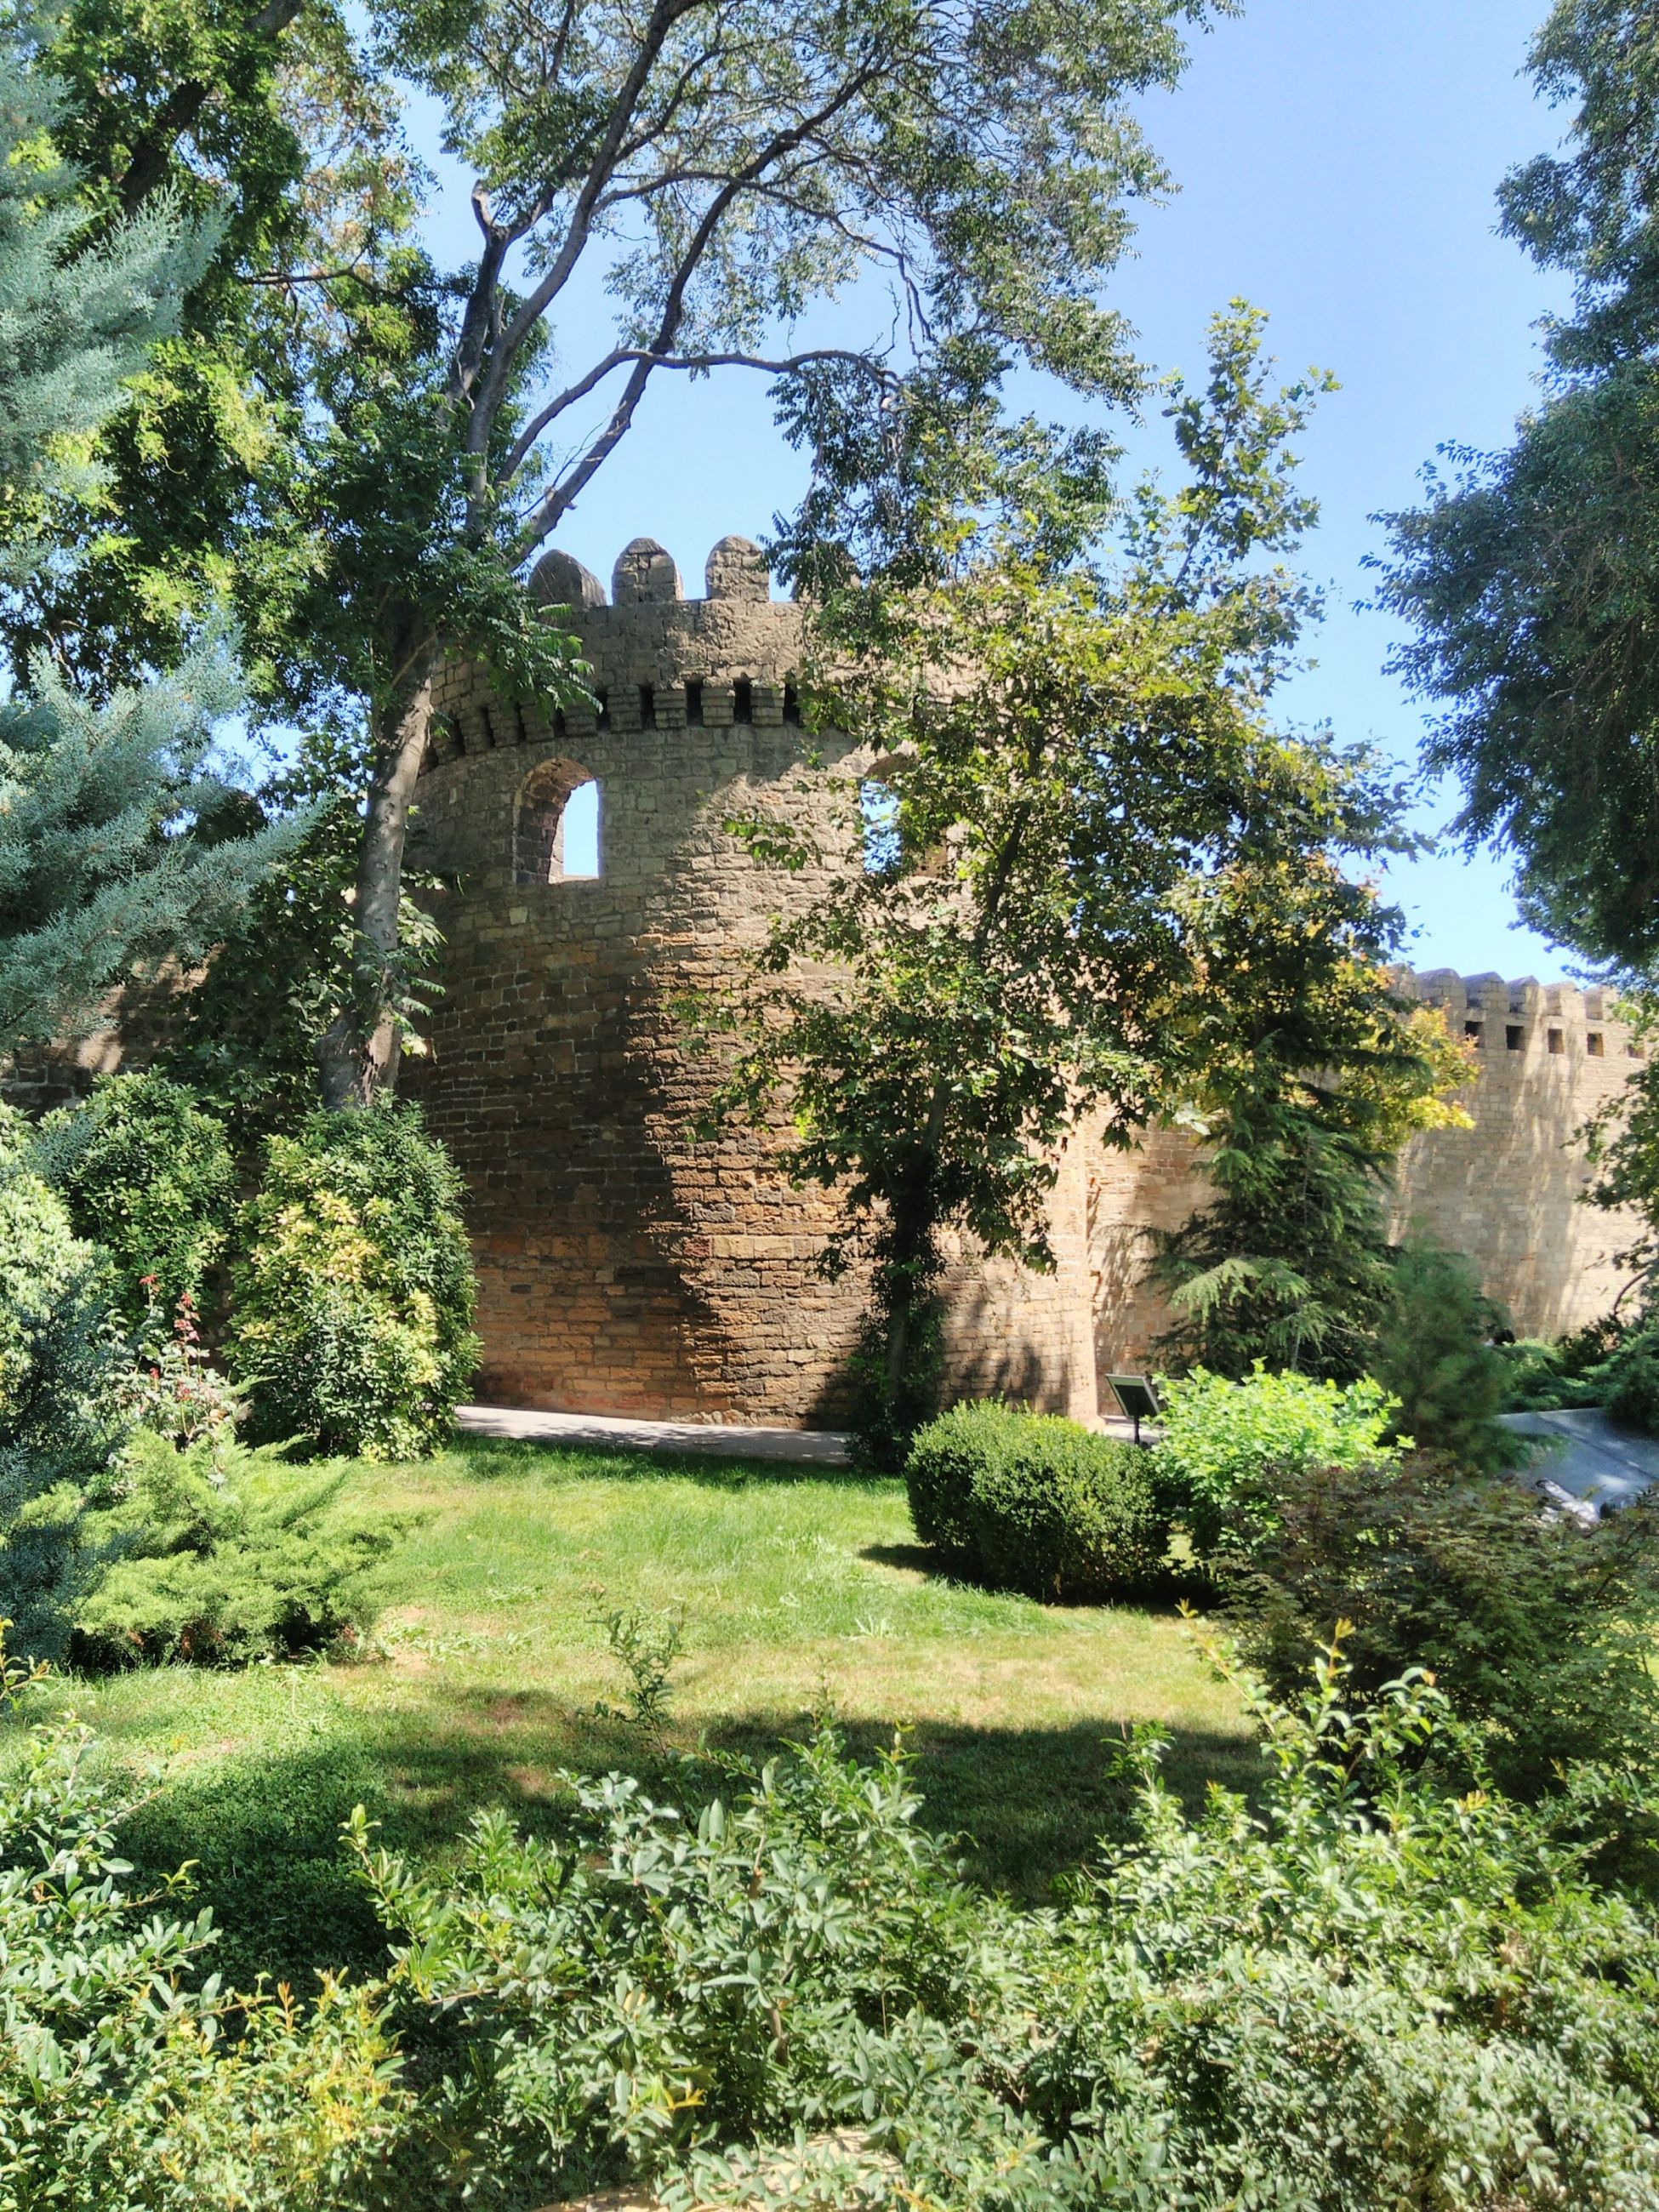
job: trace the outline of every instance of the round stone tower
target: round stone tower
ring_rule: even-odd
[[[592,669],[598,714],[504,706],[476,667],[453,665],[440,680],[434,742],[418,787],[413,860],[454,882],[436,904],[447,948],[429,1058],[406,1065],[404,1080],[465,1175],[480,1285],[481,1394],[512,1403],[716,1421],[834,1424],[848,1412],[848,1368],[864,1285],[826,1282],[814,1267],[836,1212],[831,1196],[787,1183],[772,1133],[744,1129],[696,1143],[690,1128],[719,1077],[717,1063],[690,1048],[674,1010],[687,992],[719,988],[786,901],[811,900],[823,881],[811,870],[785,882],[757,867],[723,823],[758,804],[820,810],[826,823],[860,761],[843,741],[819,736],[809,765],[794,702],[801,637],[797,608],[771,599],[763,557],[746,539],[725,538],[708,556],[704,599],[684,600],[673,561],[654,541],[635,539],[617,560],[611,593],[568,555],[545,556],[533,585],[545,605],[569,607]],[[957,1254],[946,1277],[948,1392],[1001,1392],[1085,1418],[1096,1412],[1085,1194],[1077,1160],[1066,1159],[1054,1198],[1054,1274]]]

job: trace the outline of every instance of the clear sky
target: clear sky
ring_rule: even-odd
[[[1417,471],[1443,441],[1498,446],[1534,389],[1537,317],[1561,295],[1495,228],[1494,186],[1507,167],[1557,140],[1564,118],[1535,101],[1520,66],[1546,0],[1246,0],[1245,14],[1196,41],[1192,67],[1178,91],[1147,103],[1146,124],[1181,187],[1170,204],[1144,211],[1136,259],[1120,274],[1112,295],[1139,327],[1143,356],[1160,368],[1201,371],[1206,317],[1236,295],[1268,311],[1272,346],[1287,373],[1313,363],[1334,372],[1344,388],[1323,404],[1305,442],[1306,480],[1322,508],[1306,565],[1330,592],[1316,661],[1288,696],[1295,717],[1330,722],[1343,738],[1371,738],[1405,765],[1414,762],[1422,716],[1386,674],[1389,624],[1358,605],[1369,588],[1361,561],[1382,542],[1372,514],[1413,503]],[[664,382],[559,533],[559,541],[605,578],[622,544],[637,533],[657,537],[677,556],[689,592],[698,592],[707,549],[728,531],[760,536],[799,493],[802,465],[773,428],[763,380],[738,374],[696,384]],[[1503,860],[1444,851],[1394,870],[1389,884],[1412,917],[1415,963],[1556,979],[1566,974],[1563,956],[1517,923]],[[1455,809],[1455,793],[1425,796],[1421,825],[1437,828]]]

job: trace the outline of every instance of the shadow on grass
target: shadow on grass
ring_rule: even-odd
[[[596,1477],[633,1482],[671,1478],[689,1480],[708,1488],[737,1491],[757,1486],[804,1482],[868,1489],[881,1489],[897,1479],[869,1475],[844,1466],[722,1456],[718,1451],[644,1451],[634,1447],[495,1437],[459,1431],[447,1448],[447,1456],[464,1462],[469,1474],[483,1482],[551,1468],[572,1480]]]
[[[208,1905],[222,1933],[211,1962],[228,1984],[246,1988],[262,1973],[309,1996],[323,1967],[372,1974],[386,1966],[387,1939],[357,1882],[339,1828],[359,1802],[379,1825],[378,1843],[439,1869],[453,1856],[474,1809],[497,1804],[532,1832],[557,1833],[569,1813],[561,1772],[629,1771],[659,1800],[693,1806],[739,1785],[694,1756],[700,1748],[762,1760],[811,1732],[811,1716],[777,1712],[658,1743],[544,1692],[477,1691],[456,1697],[453,1731],[440,1735],[415,1723],[365,1738],[336,1735],[272,1756],[250,1757],[171,1779],[125,1826],[122,1846],[142,1879],[155,1879],[193,1861],[196,1906]],[[1127,1833],[1130,1788],[1114,1771],[1117,1739],[1096,1723],[1027,1729],[920,1723],[907,1735],[928,1829],[963,1837],[969,1877],[1030,1903],[1052,1902],[1058,1881],[1092,1858],[1098,1838]],[[1261,1767],[1250,1740],[1217,1733],[1176,1731],[1164,1772],[1191,1807],[1212,1780],[1249,1791]],[[891,1725],[865,1722],[845,1731],[852,1752],[869,1759],[892,1742]]]

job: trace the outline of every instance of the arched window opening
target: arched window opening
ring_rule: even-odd
[[[896,793],[890,785],[874,779],[865,779],[860,785],[860,793],[863,840],[863,863],[866,874],[872,876],[890,876],[897,873],[902,856],[899,805]]]
[[[599,832],[599,785],[586,769],[567,759],[541,763],[526,778],[517,796],[514,823],[514,880],[520,884],[541,884],[597,878],[600,872]]]

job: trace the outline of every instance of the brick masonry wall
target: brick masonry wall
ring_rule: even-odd
[[[801,630],[796,608],[773,601],[755,548],[730,538],[709,555],[704,599],[687,601],[668,555],[641,539],[618,558],[611,594],[565,555],[549,555],[534,579],[544,602],[573,606],[604,712],[550,717],[496,700],[478,670],[455,665],[441,677],[433,749],[419,787],[412,858],[451,880],[435,904],[447,940],[429,1057],[406,1062],[404,1079],[465,1173],[480,1284],[481,1395],[524,1405],[700,1419],[813,1424],[842,1419],[863,1281],[826,1282],[815,1267],[836,1215],[830,1194],[792,1188],[780,1170],[778,1132],[739,1130],[697,1144],[689,1131],[718,1079],[718,1061],[691,1050],[676,1009],[684,993],[720,986],[787,899],[810,900],[823,883],[811,869],[791,881],[757,868],[723,823],[755,805],[806,810],[830,851],[855,843],[860,756],[831,738],[809,767],[792,710]],[[1555,1334],[1604,1313],[1624,1281],[1612,1260],[1635,1225],[1576,1202],[1589,1177],[1576,1130],[1625,1084],[1636,1049],[1600,994],[1443,971],[1402,979],[1476,1047],[1477,1078],[1463,1097],[1475,1126],[1416,1138],[1401,1162],[1394,1231],[1419,1226],[1471,1255],[1523,1334]],[[1128,1150],[1112,1148],[1098,1127],[1081,1130],[1061,1158],[1050,1212],[1057,1269],[1048,1277],[955,1248],[946,1267],[946,1389],[956,1396],[1000,1392],[1085,1419],[1097,1410],[1097,1374],[1140,1366],[1168,1316],[1140,1281],[1152,1229],[1176,1227],[1207,1194],[1200,1149],[1181,1132],[1153,1131]],[[0,1094],[33,1114],[85,1091],[98,1071],[146,1062],[179,996],[170,982],[127,995],[91,1039],[0,1065]],[[590,778],[599,784],[601,875],[563,878],[562,805]]]
[[[687,602],[666,553],[639,540],[618,559],[611,597],[565,556],[550,555],[537,573],[542,597],[574,608],[603,713],[545,717],[495,702],[477,670],[456,666],[441,678],[434,756],[417,792],[416,854],[422,865],[458,879],[437,906],[448,945],[429,1057],[404,1075],[466,1176],[479,1275],[483,1395],[557,1409],[635,1412],[696,1419],[813,1423],[842,1419],[863,1285],[855,1273],[832,1285],[816,1270],[836,1209],[830,1194],[792,1188],[779,1168],[776,1132],[737,1131],[697,1144],[688,1132],[718,1079],[718,1062],[690,1050],[674,1011],[682,994],[726,981],[783,900],[810,900],[823,883],[811,869],[788,881],[757,867],[723,823],[757,804],[808,807],[831,850],[854,838],[860,756],[831,738],[820,769],[806,769],[791,694],[801,636],[793,605],[773,602],[755,549],[728,539],[710,555],[706,598]],[[945,1277],[948,1386],[955,1395],[1002,1389],[1085,1417],[1095,1411],[1083,1175],[1067,1158],[1054,1199],[1057,1271],[1049,1277],[956,1250]],[[545,809],[587,779],[599,782],[601,873],[596,879],[523,880],[555,854]]]
[[[1612,1012],[1612,994],[1486,975],[1461,977],[1449,969],[1400,976],[1404,994],[1443,1008],[1451,1033],[1471,1044],[1477,1079],[1456,1097],[1474,1126],[1422,1133],[1407,1146],[1399,1162],[1389,1231],[1395,1238],[1420,1232],[1474,1260],[1487,1291],[1507,1307],[1519,1334],[1554,1336],[1605,1315],[1629,1278],[1613,1256],[1632,1243],[1640,1224],[1629,1211],[1605,1212],[1578,1202],[1592,1177],[1578,1133],[1596,1109],[1620,1093],[1639,1051]],[[1127,1153],[1089,1144],[1089,1232],[1098,1371],[1139,1368],[1170,1316],[1164,1303],[1139,1279],[1151,1248],[1150,1231],[1176,1229],[1209,1196],[1200,1147],[1181,1133],[1157,1131]]]

